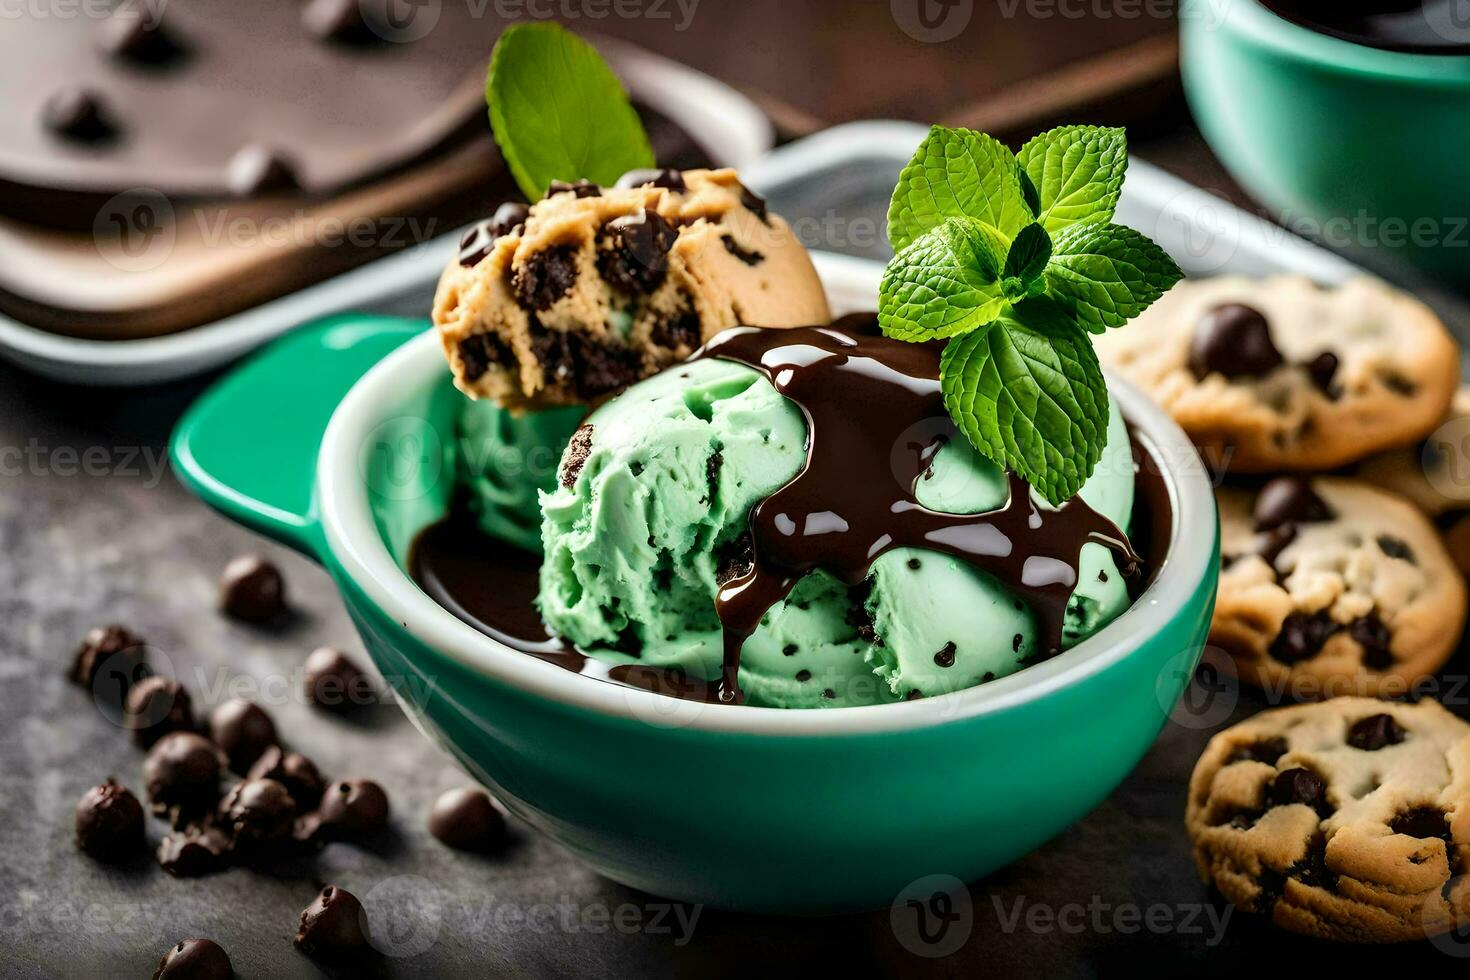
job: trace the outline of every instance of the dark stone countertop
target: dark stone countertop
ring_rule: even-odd
[[[393,801],[392,833],[370,849],[332,844],[318,857],[263,872],[237,869],[199,880],[172,880],[149,861],[125,870],[108,869],[77,852],[72,839],[71,810],[83,791],[111,773],[139,792],[142,755],[63,674],[77,640],[91,626],[115,620],[130,625],[166,655],[200,706],[221,700],[234,682],[250,687],[291,676],[314,645],[333,642],[366,661],[338,598],[320,568],[217,517],[183,490],[164,466],[163,448],[172,422],[201,384],[132,392],[55,386],[0,365],[0,735],[0,973],[9,976],[148,976],[170,944],[188,936],[208,936],[226,947],[241,978],[321,975],[290,943],[298,914],[324,882],[335,882],[363,898],[393,896],[400,914],[388,931],[401,955],[383,961],[387,976],[732,975],[802,963],[839,974],[1092,976],[1156,969],[1236,977],[1271,967],[1314,972],[1451,967],[1452,958],[1430,944],[1367,950],[1298,939],[1224,906],[1197,879],[1182,822],[1188,772],[1211,733],[1261,708],[1261,699],[1205,676],[1132,776],[1092,814],[1030,856],[970,887],[969,937],[958,952],[936,960],[916,954],[896,938],[887,911],[803,921],[680,908],[600,879],[556,846],[519,826],[510,852],[486,859],[452,852],[426,834],[425,817],[433,797],[466,777],[388,704],[347,719],[323,716],[290,692],[267,700],[284,740],[313,757],[328,776],[365,775],[381,781]],[[264,631],[227,621],[215,611],[216,578],[229,557],[244,550],[263,550],[284,568],[296,615],[282,630]],[[1463,654],[1446,669],[1445,695],[1465,714],[1469,661]]]

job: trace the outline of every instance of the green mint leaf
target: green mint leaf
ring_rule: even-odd
[[[987,135],[968,130],[934,126],[900,175],[888,213],[888,235],[894,251],[901,251],[926,232],[940,225],[946,218],[967,217],[984,222],[1007,240],[1034,219],[1024,195],[1015,157],[1007,147]]]
[[[1123,129],[1086,126],[1067,126],[1045,132],[1028,141],[1017,156],[1018,161],[1039,192],[1038,219],[1052,235],[1075,223],[1111,221],[1123,183],[1127,164],[1126,136]]]
[[[1085,224],[1070,226],[1057,236],[1045,276],[1048,291],[1080,324],[1095,334],[1121,325],[1142,312],[1184,276],[1176,264],[1156,243],[1129,227],[1109,224]]]
[[[612,184],[628,170],[655,166],[655,157],[647,135],[621,83],[591,45],[552,21],[512,25],[501,35],[492,55],[486,89],[490,118],[497,143],[520,189],[532,202],[543,197],[551,181],[587,179],[599,184]]]
[[[1107,438],[1109,410],[1106,382],[1088,336],[1048,299],[1042,297],[1021,302],[983,330],[976,330],[949,342],[941,358],[941,385],[945,404],[957,426],[983,454],[1022,477],[1054,506],[1074,496],[1096,467]]]
[[[879,321],[884,334],[899,340],[922,341],[951,337],[972,330],[994,319],[1006,303],[998,279],[1006,244],[985,222],[963,217],[949,218],[908,245],[887,266],[880,286]]]
[[[1001,273],[1003,291],[1008,298],[1014,300],[1037,294],[1044,289],[1043,272],[1051,256],[1053,245],[1044,228],[1039,224],[1030,224],[1020,230],[1011,244]]]
[[[1020,167],[1018,162],[1018,176],[1021,186],[1024,200],[1033,219],[1039,217],[1041,209],[1040,193],[1027,171]]]

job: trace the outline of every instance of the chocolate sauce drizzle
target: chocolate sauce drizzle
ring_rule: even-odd
[[[1078,580],[1080,548],[1092,541],[1114,550],[1126,575],[1134,575],[1142,564],[1121,528],[1076,497],[1054,510],[1036,506],[1024,481],[1011,474],[1007,504],[982,514],[946,514],[920,505],[915,488],[944,444],[960,437],[943,404],[939,381],[940,346],[906,343],[879,336],[872,314],[848,316],[828,326],[779,330],[739,329],[722,334],[695,356],[732,360],[758,370],[805,414],[808,428],[807,462],[797,476],[755,506],[749,520],[753,546],[749,567],[722,585],[715,600],[724,635],[724,658],[718,697],[729,704],[742,702],[738,676],[741,649],[769,609],[787,596],[799,578],[819,567],[850,586],[864,582],[875,559],[893,548],[922,548],[952,555],[983,569],[1028,602],[1037,620],[1042,658],[1060,652],[1066,609]],[[921,430],[931,433],[925,442],[892,450]]]

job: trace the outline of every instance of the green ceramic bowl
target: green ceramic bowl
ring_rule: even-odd
[[[981,687],[933,699],[884,706],[802,711],[694,704],[581,676],[504,648],[440,608],[404,573],[405,555],[416,532],[443,512],[453,482],[445,458],[459,395],[451,384],[436,337],[420,322],[347,316],[307,327],[276,343],[202,396],[173,436],[173,457],[183,482],[223,513],[319,560],[334,578],[367,649],[419,727],[496,793],[513,812],[613,879],[665,897],[747,910],[821,912],[882,906],[913,880],[936,872],[971,881],[1043,844],[1105,798],[1149,748],[1194,669],[1210,616],[1217,574],[1218,530],[1212,490],[1179,428],[1135,391],[1113,382],[1125,413],[1168,466],[1173,522],[1167,566],[1133,608],[1094,637],[1057,658]]]
[[[1403,53],[1372,48],[1318,33],[1285,20],[1252,0],[1229,0],[1224,4],[1201,1],[1181,10],[1181,69],[1190,106],[1211,148],[1241,184],[1291,226],[1374,265],[1408,262],[1458,285],[1470,284],[1470,184],[1463,178],[1470,155],[1470,56]]]

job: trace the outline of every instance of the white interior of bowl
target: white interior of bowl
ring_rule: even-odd
[[[367,486],[358,467],[360,446],[401,401],[400,392],[443,382],[446,368],[438,338],[428,331],[383,360],[359,380],[335,412],[323,440],[317,471],[318,502],[327,544],[352,580],[386,613],[420,641],[472,669],[527,692],[584,709],[661,724],[715,731],[788,736],[808,736],[900,730],[992,712],[1039,697],[1117,662],[1163,628],[1207,577],[1217,528],[1212,484],[1182,430],[1146,396],[1114,376],[1108,382],[1126,417],[1161,462],[1173,513],[1168,553],[1152,584],[1126,612],[1098,633],[1056,657],[994,681],[951,694],[893,704],[828,709],[794,710],[689,702],[584,676],[508,648],[463,622],[428,597],[397,564],[374,525]],[[817,253],[816,262],[837,314],[872,306],[876,290],[875,262]]]

